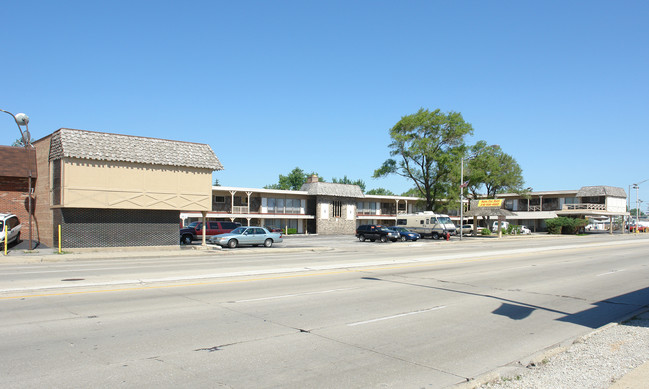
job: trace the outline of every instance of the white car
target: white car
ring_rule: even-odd
[[[523,225],[524,226],[520,226],[520,233],[523,234],[531,234],[531,230],[527,227]]]
[[[0,213],[0,242],[3,246],[5,243],[5,235],[7,238],[7,243],[16,242],[16,243],[20,242],[20,232],[22,225],[19,220],[17,216],[13,214]]]

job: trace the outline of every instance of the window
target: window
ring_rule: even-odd
[[[213,201],[214,203],[218,203],[220,204],[225,203],[225,197],[223,196],[213,196]]]
[[[333,217],[341,217],[342,215],[342,202],[340,201],[334,201],[332,205],[333,205]]]
[[[61,205],[61,161],[62,160],[59,159],[52,161],[52,205]]]

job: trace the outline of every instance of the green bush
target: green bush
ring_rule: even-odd
[[[297,229],[295,228],[288,228],[287,230],[287,234],[289,235],[293,234],[297,234]]]
[[[588,224],[588,220],[584,219],[573,218],[565,217],[560,217],[552,219],[547,219],[545,220],[549,235],[550,234],[576,234],[584,227]]]
[[[487,228],[485,228],[481,230],[481,235],[486,236],[491,235],[491,231]]]

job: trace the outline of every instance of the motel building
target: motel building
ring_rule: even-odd
[[[359,224],[374,224],[395,225],[398,214],[417,212],[421,210],[418,205],[421,199],[416,197],[365,195],[359,186],[355,185],[319,182],[317,176],[312,175],[298,191],[218,186],[212,187],[212,210],[204,215],[207,220],[218,220],[238,222],[242,225],[275,227],[291,233],[304,234],[353,234]],[[182,212],[181,216],[182,224],[186,225],[194,221],[201,221],[203,216],[202,212]]]
[[[207,212],[180,212],[181,224],[186,225],[194,221],[208,220],[234,221],[246,226],[262,226],[279,228],[292,234],[354,234],[357,226],[363,224],[381,224],[389,226],[395,225],[398,215],[424,211],[423,200],[417,197],[366,195],[355,185],[318,182],[317,176],[312,176],[298,191],[236,187],[212,186],[212,210]],[[516,225],[525,225],[534,232],[547,231],[545,220],[561,216],[589,218],[596,222],[605,221],[607,225],[618,216],[628,216],[626,209],[626,192],[621,188],[606,186],[589,186],[576,190],[547,191],[531,192],[524,195],[511,193],[498,194],[501,219]],[[449,209],[443,214],[448,214],[456,225],[460,225],[459,209]],[[465,204],[465,223],[474,223],[469,200]],[[491,223],[498,218],[495,212],[490,219]],[[481,216],[476,222],[481,225],[485,222]]]

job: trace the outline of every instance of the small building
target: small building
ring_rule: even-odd
[[[618,216],[628,216],[626,209],[626,193],[623,188],[607,186],[587,186],[577,190],[550,191],[534,192],[523,194],[511,193],[499,194],[495,197],[505,200],[503,208],[516,214],[507,217],[507,221],[520,225],[525,225],[533,231],[546,231],[545,220],[561,216],[565,216],[585,218],[606,218],[611,219]]]
[[[29,207],[29,188],[35,184],[37,178],[36,159],[36,154],[33,148],[26,147],[0,146],[0,185],[0,213],[13,213],[18,217],[22,224],[26,226],[29,215],[28,211]],[[27,236],[27,229],[25,228],[22,235],[24,240]]]
[[[40,241],[49,246],[57,246],[59,237],[57,227],[61,226],[61,239],[63,248],[150,246],[178,246],[179,210],[206,212],[212,209],[212,171],[224,169],[210,146],[202,144],[62,128],[52,134],[34,142],[39,176],[35,189],[36,203],[35,217]]]

